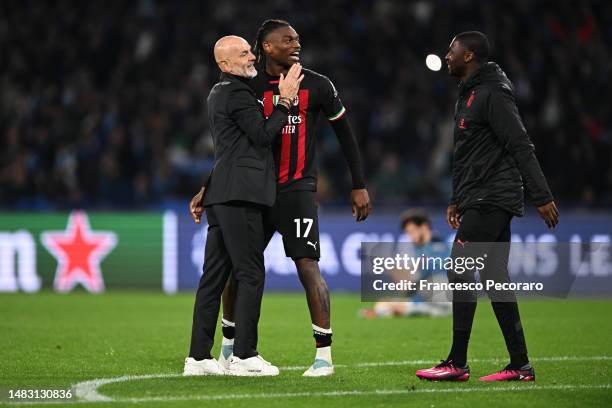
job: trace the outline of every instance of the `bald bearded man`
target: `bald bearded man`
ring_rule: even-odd
[[[208,231],[205,249],[204,272],[200,280],[196,295],[189,357],[185,359],[184,375],[208,375],[269,376],[278,375],[279,369],[266,361],[257,353],[257,331],[265,276],[263,252],[265,247],[263,217],[264,209],[273,205],[276,197],[275,172],[271,144],[287,123],[291,101],[296,97],[302,77],[299,64],[279,80],[280,100],[267,120],[263,112],[263,103],[257,100],[255,94],[245,81],[256,76],[255,58],[248,43],[242,37],[226,36],[217,41],[214,50],[215,59],[222,73],[219,81],[212,89],[207,99],[207,111],[214,144],[215,166],[207,184],[202,204],[208,220]],[[222,292],[232,270],[237,284],[234,353],[227,373],[211,355]]]

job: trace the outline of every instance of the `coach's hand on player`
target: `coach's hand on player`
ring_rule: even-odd
[[[285,76],[281,73],[278,86],[281,100],[287,98],[291,102],[297,96],[300,84],[305,75],[301,74],[302,68],[301,64],[295,62],[290,68]]]
[[[202,215],[204,211],[203,203],[204,199],[205,191],[205,187],[202,187],[200,191],[191,199],[189,206],[190,214],[192,218],[196,224],[200,224]]]
[[[359,222],[364,221],[368,216],[372,208],[368,193],[366,189],[353,189],[351,193],[352,213],[353,217],[356,217],[356,221]]]
[[[558,223],[559,213],[554,201],[548,203],[537,207],[538,212],[541,217],[550,229],[554,229]]]
[[[453,229],[458,229],[459,227],[459,216],[457,212],[457,205],[455,204],[450,204],[447,209],[447,222],[449,226]]]

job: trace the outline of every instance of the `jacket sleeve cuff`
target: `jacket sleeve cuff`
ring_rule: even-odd
[[[548,197],[537,199],[539,200],[533,200],[534,205],[538,207],[549,203],[555,200],[554,199],[552,196],[548,196]]]
[[[283,105],[279,104],[275,105],[275,110],[279,110],[283,113],[288,115],[289,113],[289,109]]]

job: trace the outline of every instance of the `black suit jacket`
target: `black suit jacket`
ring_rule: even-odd
[[[207,108],[210,127],[214,143],[215,165],[208,182],[204,202],[204,207],[234,201],[243,201],[270,206],[274,204],[276,193],[276,178],[271,143],[288,121],[288,110],[282,106],[277,105],[269,118],[265,118],[263,111],[263,101],[258,101],[255,94],[243,78],[223,73],[219,81],[212,89],[207,99]]]

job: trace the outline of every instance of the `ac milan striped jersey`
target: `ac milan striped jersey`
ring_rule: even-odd
[[[317,134],[317,122],[321,114],[331,121],[340,119],[345,114],[345,109],[332,82],[326,77],[311,70],[303,68],[302,72],[304,76],[297,96],[294,100],[290,111],[288,123],[273,143],[274,156],[277,174],[278,192],[295,191],[299,190],[316,191],[317,179],[317,145],[316,140]],[[279,98],[279,92],[278,88],[279,78],[268,75],[264,69],[260,69],[258,74],[250,83],[257,96],[263,102],[265,117],[271,115],[274,106]]]

